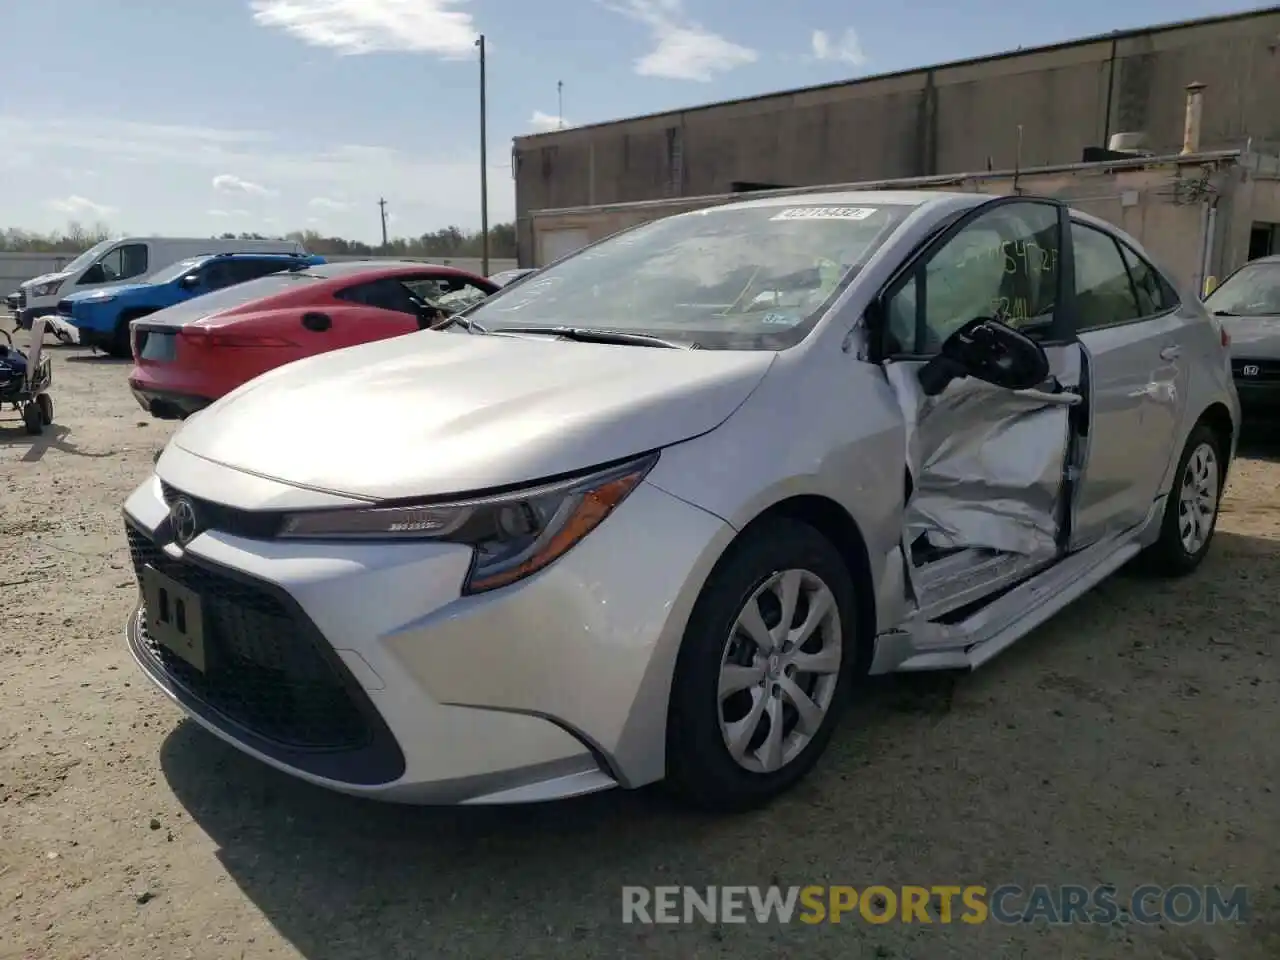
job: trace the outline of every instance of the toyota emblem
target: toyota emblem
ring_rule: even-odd
[[[188,499],[184,497],[174,501],[170,508],[170,522],[175,543],[179,546],[184,547],[195,537],[198,531],[198,522],[194,504]]]

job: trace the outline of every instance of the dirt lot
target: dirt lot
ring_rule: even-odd
[[[768,811],[717,823],[674,810],[657,793],[611,794],[547,807],[480,810],[394,808],[346,799],[292,781],[234,752],[183,719],[138,673],[120,635],[136,593],[117,513],[127,492],[144,477],[171,428],[143,417],[125,389],[125,367],[75,348],[55,348],[57,429],[34,441],[13,421],[0,427],[0,958],[204,958],[615,957],[1016,958],[1149,957],[1229,960],[1280,957],[1280,672],[1272,652],[1280,610],[1280,466],[1255,453],[1235,465],[1213,554],[1197,576],[1174,584],[1117,577],[976,675],[894,679],[875,685],[811,781]],[[1006,883],[1247,884],[1252,918],[1245,925],[884,926],[623,926],[619,888],[623,884]]]

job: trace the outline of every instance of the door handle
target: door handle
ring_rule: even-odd
[[[1160,359],[1168,361],[1173,360],[1179,357],[1181,353],[1181,346],[1175,344],[1167,346],[1161,349],[1159,353]]]

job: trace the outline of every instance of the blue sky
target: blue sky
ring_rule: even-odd
[[[860,2],[829,0],[290,0],[12,0],[1,19],[5,72],[0,111],[0,225],[51,231],[71,221],[106,223],[114,232],[203,235],[224,230],[274,232],[308,228],[371,241],[379,236],[377,199],[386,196],[393,235],[412,235],[451,224],[479,227],[478,70],[474,37],[483,31],[488,47],[490,213],[492,222],[511,219],[515,202],[509,162],[511,137],[557,124],[557,83],[562,81],[565,124],[586,123],[1066,40],[1109,30],[1241,10],[1223,0],[1078,0],[1015,4],[993,0]]]

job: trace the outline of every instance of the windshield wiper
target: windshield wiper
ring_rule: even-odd
[[[490,331],[476,321],[468,319],[465,315],[470,309],[449,316],[444,320],[428,328],[437,331],[446,329],[456,324],[461,325],[468,333],[477,334],[484,334]]]
[[[551,335],[581,342],[587,342],[675,349],[697,349],[697,344],[684,344],[650,335],[617,331],[567,326],[527,326],[496,328],[493,333],[520,333],[540,335]]]

